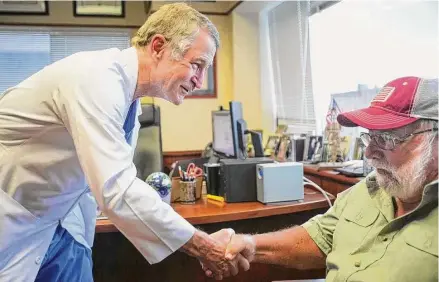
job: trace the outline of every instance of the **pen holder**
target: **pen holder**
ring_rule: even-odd
[[[196,191],[195,189],[196,200],[200,199],[202,195],[202,187],[204,179],[204,177],[200,176],[195,179],[196,183],[196,189],[195,187]]]
[[[195,180],[193,181],[180,181],[180,197],[179,202],[182,204],[194,204],[196,199],[196,182]]]

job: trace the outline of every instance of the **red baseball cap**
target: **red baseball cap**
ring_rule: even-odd
[[[337,120],[341,126],[352,127],[360,126],[367,129],[376,130],[384,130],[398,128],[409,124],[420,119],[438,120],[438,79],[425,79],[417,77],[403,77],[394,80],[386,84],[375,97],[367,108],[346,112],[338,115]]]

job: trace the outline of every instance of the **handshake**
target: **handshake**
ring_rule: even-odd
[[[251,261],[253,261],[255,253],[255,243],[253,239],[250,235],[236,234],[233,229],[223,229],[215,233],[209,235],[201,231],[197,230],[192,238],[182,247],[182,251],[199,259],[203,270],[208,277],[213,277],[217,280],[221,280],[232,275],[237,275],[240,269],[245,271],[249,270]]]

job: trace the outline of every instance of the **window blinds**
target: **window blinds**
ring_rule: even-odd
[[[117,29],[75,28],[67,28],[49,27],[45,28],[33,27],[15,27],[2,26],[0,29],[0,95],[8,88],[14,86],[34,73],[40,70],[47,65],[73,54],[82,51],[91,51],[112,48],[124,49],[130,47],[130,30],[126,29]]]
[[[278,124],[288,124],[292,132],[301,133],[310,133],[315,131],[316,126],[312,86],[308,38],[308,16],[310,13],[310,1],[286,1],[271,10],[268,14],[269,31],[271,55],[271,60],[273,72],[277,117]]]

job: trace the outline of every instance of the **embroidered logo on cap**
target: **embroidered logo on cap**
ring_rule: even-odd
[[[380,91],[371,102],[371,103],[378,102],[384,102],[391,96],[395,89],[395,87],[385,86],[387,87],[383,87]]]

